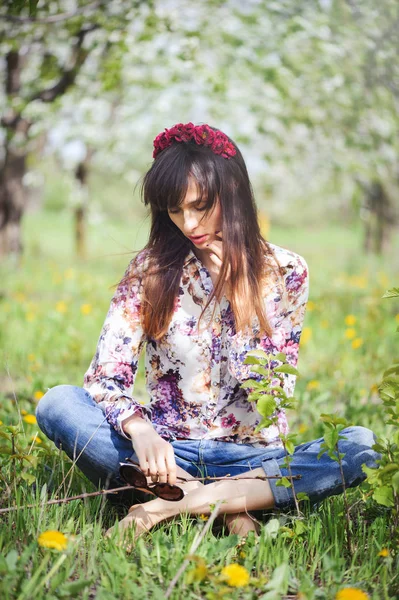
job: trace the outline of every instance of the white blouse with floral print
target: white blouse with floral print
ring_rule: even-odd
[[[103,410],[108,421],[122,436],[127,437],[122,428],[123,421],[137,412],[150,421],[160,436],[169,441],[176,439],[208,439],[265,446],[280,446],[279,432],[288,433],[288,425],[284,411],[279,412],[278,425],[254,431],[261,418],[254,405],[247,400],[249,391],[239,386],[250,377],[259,380],[260,376],[250,371],[251,365],[243,365],[247,351],[258,348],[274,354],[284,351],[290,364],[297,366],[299,344],[309,291],[308,265],[300,255],[268,242],[284,272],[284,281],[265,284],[263,296],[268,320],[273,330],[273,337],[261,336],[255,324],[251,334],[236,333],[233,313],[225,296],[218,302],[214,299],[205,314],[206,329],[198,335],[197,328],[198,319],[213,288],[212,278],[207,270],[191,249],[185,260],[174,312],[167,334],[159,342],[145,337],[140,322],[140,277],[128,286],[122,280],[114,295],[100,335],[95,355],[84,377],[84,387]],[[145,344],[146,348],[145,363],[146,379],[150,402],[144,405],[137,401],[132,395],[139,357]],[[284,374],[284,390],[289,397],[293,395],[296,376]],[[145,250],[134,259],[139,269],[145,269]],[[274,368],[281,363],[276,360],[270,365]],[[280,385],[277,377],[273,383]],[[209,318],[215,308],[214,317]]]

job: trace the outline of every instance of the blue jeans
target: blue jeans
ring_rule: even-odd
[[[80,470],[97,486],[119,487],[125,485],[119,476],[119,462],[129,457],[138,462],[130,440],[120,436],[107,421],[101,409],[85,389],[70,385],[59,385],[49,390],[38,403],[36,415],[40,429],[73,460],[79,457],[76,463]],[[282,466],[285,458],[284,448],[256,447],[250,444],[240,444],[210,440],[189,439],[170,441],[174,449],[176,464],[195,477],[205,476],[218,477],[228,475],[233,476],[261,467],[267,476],[288,476],[287,469]],[[311,502],[318,502],[329,496],[342,493],[342,481],[338,463],[329,458],[326,452],[321,458],[317,458],[323,437],[297,446],[293,455],[291,465],[292,475],[302,475],[299,480],[294,480],[295,492],[307,492]],[[361,426],[351,426],[340,432],[348,439],[339,441],[339,451],[345,454],[342,462],[346,487],[354,487],[360,484],[366,477],[361,468],[363,463],[370,467],[377,467],[376,460],[381,456],[371,448],[375,440],[374,432]],[[277,479],[268,479],[278,510],[293,507],[293,495],[290,488],[276,486]]]

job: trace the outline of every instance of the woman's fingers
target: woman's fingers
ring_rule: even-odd
[[[176,483],[177,476],[176,469],[177,471],[173,447],[171,445],[170,447],[170,451],[169,448],[166,457],[166,466],[168,477],[168,481],[171,485],[175,485]]]

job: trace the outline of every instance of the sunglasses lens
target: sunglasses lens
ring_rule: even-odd
[[[177,501],[181,500],[184,496],[184,491],[177,486],[173,486],[167,483],[156,483],[153,488],[154,491],[160,498],[171,501]]]
[[[120,474],[125,481],[130,485],[137,487],[147,487],[147,481],[145,475],[141,472],[137,470],[131,465],[122,465],[120,468]]]

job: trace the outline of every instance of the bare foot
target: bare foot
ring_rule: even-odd
[[[122,545],[129,553],[134,545],[131,542],[131,535],[134,535],[134,541],[141,535],[144,533],[148,533],[153,526],[158,522],[145,511],[143,503],[131,506],[127,515],[116,525],[107,530],[105,536],[110,538],[114,535],[115,531],[118,531],[120,540],[119,545]],[[125,535],[129,532],[129,536]]]
[[[225,521],[230,534],[236,534],[241,537],[247,536],[250,531],[254,531],[256,535],[259,535],[260,527],[258,521],[253,517],[246,513],[241,513],[237,514],[225,514]]]

